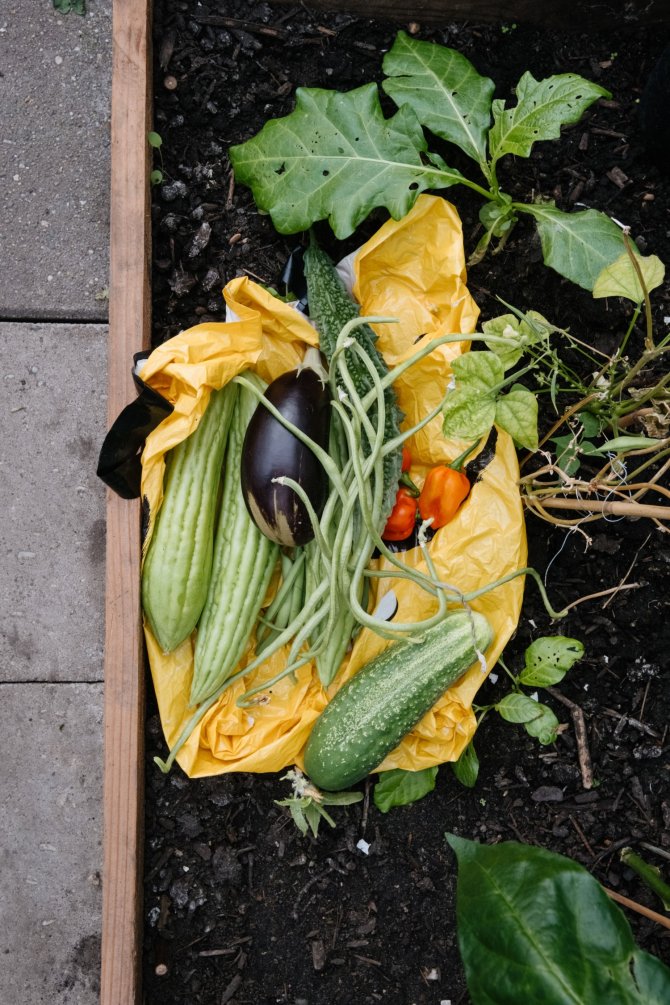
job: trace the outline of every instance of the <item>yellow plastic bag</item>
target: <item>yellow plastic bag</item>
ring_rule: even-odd
[[[196,326],[163,344],[151,354],[141,371],[142,379],[174,404],[174,411],[148,437],[143,455],[142,495],[151,513],[145,551],[161,501],[165,453],[194,429],[208,402],[211,389],[219,388],[243,370],[251,367],[267,381],[296,366],[307,346],[319,342],[309,320],[245,277],[229,282],[223,294],[237,321]],[[455,209],[442,199],[423,195],[402,222],[389,221],[356,253],[354,292],[364,315],[399,317],[399,324],[377,325],[379,348],[390,367],[413,354],[417,337],[473,332],[479,311],[466,287],[461,224]],[[235,701],[246,691],[279,672],[287,654],[281,650],[244,679],[236,682],[211,706],[176,758],[188,776],[197,777],[232,771],[274,772],[293,764],[302,765],[301,754],[315,720],[340,685],[388,644],[367,628],[360,633],[327,694],[312,663],[273,686],[270,700],[251,709],[238,708]],[[499,430],[495,455],[454,519],[431,540],[429,553],[441,578],[467,594],[526,565],[526,544],[515,448],[507,435]],[[476,664],[454,685],[379,768],[415,770],[458,758],[475,731],[472,701],[485,676],[481,666]],[[145,623],[147,651],[164,734],[171,748],[194,711],[187,706],[193,666],[193,638],[168,655],[163,653]],[[449,361],[470,345],[467,341],[443,345],[407,371],[395,385],[408,428],[440,402],[450,377]],[[494,630],[494,641],[486,656],[490,670],[517,625],[524,583],[519,577],[476,600],[471,606],[486,615]],[[464,445],[444,440],[438,417],[409,443],[414,462],[412,473],[420,484],[429,466],[454,460]],[[432,612],[430,596],[408,581],[383,579],[376,600],[392,586],[399,601],[399,620],[417,620]],[[424,567],[419,548],[405,553],[406,562]],[[252,639],[240,666],[250,661],[254,649]]]

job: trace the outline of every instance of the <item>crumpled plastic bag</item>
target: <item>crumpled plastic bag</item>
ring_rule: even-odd
[[[307,345],[318,345],[317,334],[304,316],[244,276],[228,283],[223,294],[235,321],[197,325],[156,348],[143,365],[140,378],[174,404],[174,411],[148,436],[143,455],[142,497],[150,518],[144,545],[145,553],[161,501],[165,452],[193,431],[208,402],[210,392],[251,367],[268,382],[298,364]],[[379,347],[390,367],[415,353],[417,335],[469,334],[475,329],[479,311],[467,288],[461,225],[455,209],[442,199],[422,194],[412,211],[400,222],[389,221],[353,256],[354,293],[364,315],[399,317],[399,324],[376,325]],[[210,708],[176,757],[187,776],[198,777],[233,771],[274,772],[292,764],[302,765],[302,751],[315,720],[342,683],[389,644],[367,628],[361,631],[327,693],[311,663],[272,687],[270,701],[243,709],[235,704],[241,694],[277,673],[285,662],[286,651],[278,652],[248,676],[232,685]],[[431,539],[430,554],[440,578],[467,594],[526,565],[526,542],[515,449],[508,435],[499,430],[495,454],[454,519]],[[471,702],[487,675],[477,663],[448,691],[378,768],[419,769],[457,759],[474,733],[476,724]],[[172,747],[192,713],[187,704],[193,667],[193,637],[169,654],[163,653],[145,623],[147,652],[166,743]],[[407,426],[413,425],[441,400],[450,378],[449,360],[470,346],[459,341],[441,347],[412,367],[394,384]],[[486,654],[489,671],[517,626],[523,591],[523,577],[518,577],[475,600],[470,606],[488,616],[495,639]],[[463,443],[443,439],[439,416],[408,443],[413,457],[412,475],[420,485],[429,466],[450,461],[463,451]],[[417,620],[433,611],[430,595],[405,580],[378,581],[376,604],[385,590],[393,588],[399,600],[399,620]],[[408,564],[425,567],[419,548],[403,555]],[[240,665],[253,656],[253,638]]]

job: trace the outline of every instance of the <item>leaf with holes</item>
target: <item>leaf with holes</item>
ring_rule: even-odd
[[[250,186],[258,209],[269,213],[279,233],[295,233],[309,228],[316,221],[327,219],[338,239],[348,237],[374,208],[384,206],[394,219],[400,219],[410,210],[420,192],[430,188],[444,188],[462,181],[462,175],[440,163],[427,163],[422,156],[427,148],[421,125],[412,109],[404,105],[391,119],[384,118],[376,84],[371,83],[345,93],[315,88],[297,88],[295,110],[287,116],[267,122],[260,132],[245,143],[231,147],[229,153],[237,181]]]
[[[528,158],[535,141],[559,138],[562,126],[577,123],[588,107],[600,97],[612,97],[607,90],[575,74],[569,73],[552,76],[540,81],[535,80],[530,72],[525,72],[516,87],[517,105],[507,110],[502,99],[494,101],[492,107],[494,122],[489,135],[489,153],[494,163],[507,153]]]
[[[414,110],[421,124],[443,139],[455,144],[470,157],[484,166],[486,162],[486,138],[491,120],[491,101],[495,87],[494,82],[478,73],[467,58],[455,50],[435,44],[414,39],[401,30],[383,61],[383,71],[389,76],[381,85],[399,107],[406,103]]]
[[[529,645],[525,653],[525,666],[518,678],[521,684],[532,687],[544,687],[559,683],[572,666],[584,656],[584,646],[579,640],[562,636],[540,637]]]

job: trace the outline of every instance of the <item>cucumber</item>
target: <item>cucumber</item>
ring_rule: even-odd
[[[194,651],[194,668],[189,702],[192,707],[203,702],[214,694],[239,663],[256,624],[279,554],[279,547],[261,532],[248,514],[241,485],[241,461],[246,430],[257,406],[257,398],[250,390],[240,387],[230,424],[224,467],[218,527],[215,535],[211,575],[206,600],[198,626]],[[256,374],[246,373],[246,377],[262,392],[267,386]]]
[[[205,604],[211,572],[215,518],[222,464],[230,423],[237,394],[237,385],[231,384],[211,393],[209,403],[195,431],[167,453],[163,499],[142,568],[142,604],[146,618],[163,651],[171,652],[193,632]]]
[[[339,791],[357,783],[373,771],[445,692],[476,661],[478,652],[483,652],[491,643],[493,634],[487,619],[477,612],[458,610],[447,614],[439,624],[427,630],[419,643],[402,641],[392,645],[365,666],[341,688],[316,721],[306,746],[304,758],[305,773],[317,787],[326,791]]]

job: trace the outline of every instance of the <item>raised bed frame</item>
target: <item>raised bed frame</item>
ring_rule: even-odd
[[[138,1005],[141,1001],[142,895],[144,772],[144,662],[140,599],[140,506],[108,491],[107,504],[104,736],[104,826],[101,993],[100,1005]],[[113,64],[111,142],[111,211],[108,382],[108,416],[110,424],[135,395],[130,365],[134,353],[150,345],[151,298],[150,149],[146,136],[151,127],[152,99],[151,0],[113,0]],[[417,0],[413,9],[416,21],[530,21],[557,28],[574,27],[574,0]],[[582,0],[580,28],[621,20],[623,30],[628,19],[670,23],[670,0]],[[407,22],[406,5],[398,0],[312,0],[313,7],[332,10],[338,8]]]

